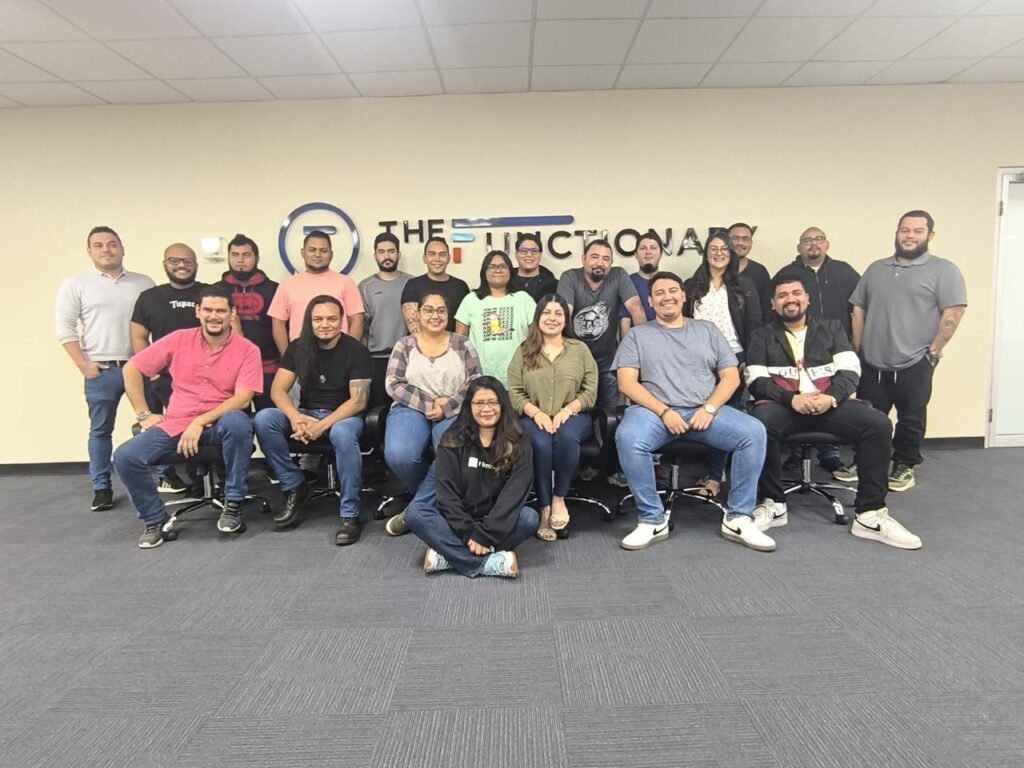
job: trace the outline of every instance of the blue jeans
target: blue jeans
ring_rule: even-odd
[[[396,404],[389,411],[386,422],[384,455],[386,464],[395,474],[411,494],[415,494],[426,476],[429,466],[425,459],[425,455],[428,445],[432,443],[435,449],[442,436],[455,420],[454,416],[434,422],[429,421],[423,413],[405,406]]]
[[[362,472],[362,458],[359,442],[364,424],[362,416],[355,416],[338,421],[330,429],[328,435],[335,454],[336,469],[340,486],[340,517],[358,517]],[[280,481],[282,490],[289,493],[306,482],[303,472],[290,458],[288,439],[292,432],[290,420],[279,408],[268,408],[258,412],[254,419],[255,430],[261,448],[272,470]],[[326,409],[299,409],[301,413],[322,420],[333,411]]]
[[[141,520],[147,524],[158,522],[164,518],[165,508],[151,473],[153,459],[176,448],[181,436],[171,437],[157,426],[134,437],[119,447],[114,453],[113,464]],[[240,411],[231,411],[201,433],[200,446],[222,446],[226,468],[225,483],[225,499],[229,501],[243,501],[247,493],[247,474],[253,447],[253,425],[248,415]]]
[[[405,511],[405,521],[409,528],[426,544],[442,555],[456,571],[471,578],[478,575],[487,557],[472,554],[467,545],[454,530],[437,508],[433,466],[431,466],[415,497]],[[495,547],[495,551],[511,551],[537,531],[539,527],[540,517],[536,510],[524,506],[520,511],[517,522],[511,533]]]
[[[552,435],[540,429],[532,419],[523,416],[521,423],[532,443],[533,449],[534,483],[538,506],[542,508],[550,506],[553,495],[563,497],[567,495],[579,462],[581,443],[592,433],[592,417],[588,414],[582,413],[570,418]]]
[[[678,436],[672,435],[655,413],[641,406],[631,405],[627,410],[616,432],[616,443],[621,464],[634,496],[640,522],[658,524],[664,520],[664,507],[657,493],[654,464],[651,455],[670,442],[679,439],[692,441],[732,453],[730,490],[727,505],[729,513],[752,516],[756,502],[758,481],[765,458],[766,434],[764,426],[756,419],[729,406],[722,406],[706,431],[690,430]],[[674,409],[687,422],[697,409]]]
[[[613,370],[599,370],[597,402],[598,407],[610,412],[620,405],[620,393],[617,382],[617,373]]]
[[[90,427],[88,441],[89,469],[93,490],[111,490],[111,471],[112,437],[118,405],[124,392],[122,369],[115,365],[102,370],[98,378],[84,380],[84,392],[88,408]]]

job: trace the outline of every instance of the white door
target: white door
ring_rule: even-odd
[[[1024,167],[1000,170],[1000,211],[998,232],[995,295],[996,304],[991,405],[986,445],[995,447],[1006,446],[1024,446],[1024,400],[1021,396],[1021,387],[1024,376],[1024,319],[1019,300],[1024,290]]]

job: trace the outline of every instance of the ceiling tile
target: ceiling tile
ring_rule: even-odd
[[[148,104],[181,102],[188,101],[188,98],[159,80],[135,80],[133,81],[112,81],[82,82],[76,83],[83,89],[112,104]]]
[[[1013,57],[1020,56],[1024,56],[1024,39],[1022,41],[1014,45],[1012,45],[999,51],[996,55],[1001,57],[1006,56]]]
[[[966,57],[982,57],[991,55],[1024,38],[1024,16],[988,16],[990,17],[963,18],[909,54],[907,58],[924,58],[928,59]]]
[[[303,14],[315,31],[366,30],[415,26],[421,24],[421,19],[414,0],[341,0],[292,0]]]
[[[348,77],[342,74],[278,77],[268,77],[260,78],[260,83],[278,99],[305,99],[344,98],[357,96],[358,94]]]
[[[758,10],[756,15],[760,17],[815,17],[838,16],[858,16],[875,0],[766,0]]]
[[[807,62],[783,83],[787,86],[823,86],[862,85],[886,66],[886,62]]]
[[[93,0],[46,0],[49,7],[98,40],[197,37],[198,33],[176,10],[163,0],[104,0],[100,2]]]
[[[539,91],[605,90],[612,88],[621,68],[617,65],[591,65],[589,66],[534,66],[532,73],[532,90]]]
[[[16,102],[10,99],[0,96],[0,109],[9,109],[18,108],[22,106]]]
[[[850,61],[889,61],[899,59],[951,24],[955,20],[949,17],[893,18],[862,18],[856,20],[814,56],[815,60]]]
[[[696,64],[658,64],[628,65],[624,67],[616,85],[618,89],[669,88],[695,88],[711,67],[710,63],[698,63]]]
[[[290,34],[306,32],[310,29],[299,12],[285,0],[232,0],[228,2],[211,2],[207,0],[171,0],[176,8],[199,30],[207,37],[246,35]]]
[[[650,8],[647,13],[648,18],[668,17],[673,18],[693,18],[708,17],[715,18],[738,17],[748,17],[755,12],[762,0],[653,0]]]
[[[755,18],[750,20],[722,57],[723,61],[741,62],[798,61],[806,60],[848,25],[852,19],[843,17],[826,18]]]
[[[629,54],[628,63],[633,64],[690,63],[716,62],[744,24],[742,19],[646,19],[643,24]]]
[[[912,60],[906,59],[894,62],[869,80],[870,84],[914,84],[943,82],[979,61],[975,58],[950,59],[923,60]]]
[[[223,38],[213,39],[214,43],[226,53],[249,74],[259,77],[272,76],[328,74],[339,72],[339,67],[315,34]]]
[[[158,78],[163,79],[217,78],[228,78],[246,74],[221,51],[206,39],[189,39],[185,40],[125,41],[108,43],[111,47]]]
[[[576,0],[537,0],[537,19],[597,19],[616,18],[620,19],[637,18],[643,16],[648,0],[590,0],[585,3],[581,3]]]
[[[272,95],[255,80],[250,78],[208,78],[206,79],[185,79],[169,80],[168,84],[180,91],[193,100],[199,102],[221,102],[270,100]]]
[[[0,82],[40,82],[58,80],[55,76],[0,49]]]
[[[1024,57],[1018,58],[1000,58],[988,58],[951,79],[951,82],[972,83],[999,82],[1019,82],[1024,81]]]
[[[535,27],[533,63],[537,65],[577,65],[621,63],[636,33],[638,23],[633,20],[573,20],[569,21],[537,21]]]
[[[438,25],[524,21],[530,21],[532,14],[532,0],[420,0],[419,5],[427,25]]]
[[[879,0],[867,11],[866,16],[958,16],[969,12],[978,6],[981,0]]]
[[[501,23],[497,24],[475,24],[428,28],[438,66],[450,69],[484,66],[489,67],[524,66],[529,65],[530,41],[530,23]]]
[[[752,88],[778,86],[794,73],[800,63],[774,63],[720,63],[715,65],[700,85],[704,88],[733,87],[748,87]]]
[[[0,4],[0,42],[29,41],[64,41],[88,39],[88,35],[36,0],[3,0]]]
[[[52,107],[100,104],[104,103],[101,99],[80,89],[69,83],[35,83],[31,84],[6,84],[0,85],[0,96],[7,97],[29,107]]]
[[[436,70],[401,72],[364,73],[350,75],[351,79],[362,96],[409,96],[441,94],[443,91]]]
[[[433,68],[435,64],[422,27],[404,29],[325,33],[321,38],[335,58],[347,72],[385,72],[407,70],[421,70]]]
[[[1020,0],[989,0],[973,12],[974,16],[983,15],[1019,15],[1021,12],[1021,4]]]
[[[440,71],[446,94],[478,93],[521,92],[528,90],[529,67],[499,67],[496,68],[448,69]]]
[[[5,45],[8,51],[66,80],[106,80],[147,79],[149,75],[100,42],[78,42],[16,43]]]

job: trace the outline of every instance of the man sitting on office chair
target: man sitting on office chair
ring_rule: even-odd
[[[241,508],[247,493],[247,476],[252,450],[253,428],[246,411],[255,394],[262,392],[262,367],[259,348],[230,329],[234,311],[230,289],[220,286],[207,286],[199,293],[196,311],[201,327],[172,332],[134,355],[123,369],[125,391],[134,409],[141,432],[117,449],[112,461],[145,528],[137,544],[142,549],[158,547],[164,540],[165,509],[150,471],[153,460],[172,449],[187,457],[195,456],[201,446],[221,445],[226,468],[224,508],[216,527],[223,533],[236,533],[242,530]],[[167,368],[175,386],[164,415],[153,414],[147,409],[143,381]]]
[[[860,363],[839,321],[825,317],[808,317],[809,294],[801,276],[783,271],[771,281],[773,318],[753,333],[747,347],[747,384],[756,404],[752,415],[765,425],[767,436],[766,456],[759,484],[763,502],[755,509],[755,521],[762,530],[787,524],[788,516],[783,484],[779,441],[795,431],[825,431],[854,444],[860,475],[851,534],[902,549],[919,549],[922,541],[889,516],[886,506],[887,470],[892,447],[892,426],[885,415],[854,397],[860,376]]]
[[[285,495],[284,507],[273,519],[277,528],[286,528],[298,521],[309,492],[305,476],[289,456],[288,437],[303,443],[310,443],[327,434],[334,451],[340,487],[340,524],[335,535],[335,544],[342,546],[356,543],[360,536],[359,501],[362,473],[362,459],[359,442],[371,386],[372,366],[370,353],[360,342],[342,332],[343,311],[340,301],[332,296],[321,295],[312,299],[306,307],[301,335],[286,348],[271,388],[271,397],[276,407],[260,411],[255,418],[255,429],[262,450],[271,468],[279,479]],[[300,385],[300,401],[297,409],[288,393],[297,379]]]

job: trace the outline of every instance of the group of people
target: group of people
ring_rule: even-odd
[[[599,238],[586,243],[581,265],[556,276],[543,265],[540,236],[522,233],[515,244],[516,263],[500,249],[485,254],[476,290],[448,272],[451,251],[443,238],[429,238],[424,247],[425,274],[415,277],[400,270],[401,243],[386,232],[373,241],[377,272],[358,284],[331,269],[332,245],[327,233],[310,232],[301,246],[305,270],[276,284],[259,267],[259,250],[253,239],[238,234],[228,245],[228,270],[211,286],[197,282],[198,260],[188,245],[173,244],[164,251],[165,285],[124,269],[124,247],[113,229],[96,226],[86,238],[94,269],[64,280],[57,299],[57,337],[83,375],[90,420],[89,455],[94,511],[113,507],[112,465],[145,527],[138,546],[148,549],[162,544],[167,515],[160,495],[189,490],[172,466],[155,466],[160,456],[174,450],[187,459],[205,445],[222,446],[224,476],[219,531],[239,533],[254,435],[284,499],[273,523],[283,529],[298,523],[310,493],[309,475],[295,462],[305,443],[329,441],[339,477],[340,519],[334,543],[345,546],[359,541],[363,414],[371,403],[388,405],[383,459],[413,500],[384,526],[390,536],[412,531],[426,543],[425,572],[454,569],[466,575],[517,576],[515,547],[529,536],[552,541],[571,523],[565,499],[579,468],[581,445],[593,432],[592,409],[629,405],[599,467],[610,483],[628,486],[636,501],[638,524],[620,543],[627,550],[640,550],[669,536],[668,516],[656,489],[659,450],[675,440],[696,441],[710,448],[704,492],[715,497],[729,478],[721,535],[757,551],[775,550],[768,530],[787,524],[781,443],[793,431],[821,429],[854,446],[855,462],[843,463],[837,445],[819,450],[819,463],[839,480],[858,483],[852,534],[904,549],[917,549],[922,541],[889,515],[885,494],[914,486],[934,371],[967,306],[964,278],[953,263],[929,253],[935,221],[917,209],[899,218],[892,256],[872,263],[863,274],[830,256],[826,233],[812,226],[799,236],[796,259],[773,275],[750,257],[755,229],[743,223],[710,231],[697,272],[687,279],[660,267],[666,244],[651,230],[637,240],[635,274],[614,265],[611,244]],[[122,393],[134,408],[140,433],[112,452],[113,419]],[[895,436],[887,414],[896,407]]]

